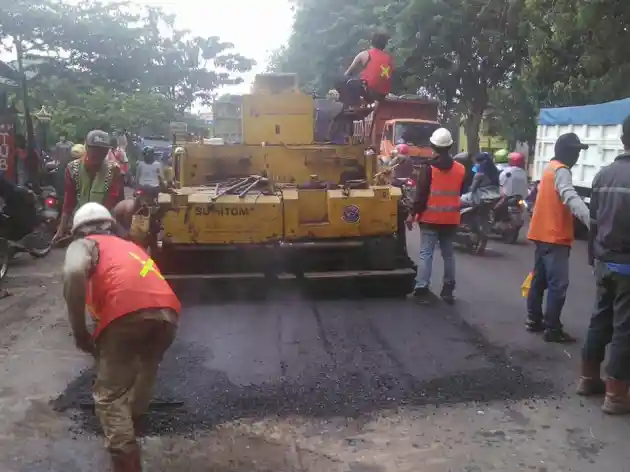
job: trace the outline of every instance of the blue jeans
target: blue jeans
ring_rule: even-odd
[[[547,329],[562,329],[561,314],[564,305],[569,284],[569,264],[570,246],[535,242],[536,247],[535,252],[534,274],[527,299],[527,308],[530,321],[537,323],[542,322]],[[548,293],[544,313],[542,308],[545,289]]]
[[[420,259],[417,270],[415,289],[429,288],[431,278],[433,258],[437,243],[439,243],[440,249],[444,263],[444,275],[443,280],[444,284],[455,284],[455,267],[453,246],[455,231],[451,229],[439,230],[426,228],[420,227],[421,237]]]

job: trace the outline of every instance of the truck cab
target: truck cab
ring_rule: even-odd
[[[411,156],[416,160],[421,161],[432,156],[432,152],[429,139],[434,131],[440,126],[437,120],[438,114],[438,105],[436,101],[424,99],[414,96],[404,96],[400,97],[389,97],[385,100],[377,104],[365,118],[354,122],[354,136],[367,145],[379,156],[379,162],[386,165],[395,154],[395,149],[398,144],[405,143],[410,147]]]
[[[397,144],[406,143],[410,149],[410,156],[419,160],[432,157],[431,145],[429,140],[433,132],[439,128],[439,124],[435,121],[415,119],[390,119],[385,122],[381,136],[379,154],[383,162],[389,161],[394,153]]]

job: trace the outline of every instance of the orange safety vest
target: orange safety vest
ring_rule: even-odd
[[[426,210],[416,219],[421,223],[444,225],[458,225],[460,222],[460,198],[461,190],[465,176],[465,167],[458,162],[454,162],[450,170],[441,170],[434,166],[431,166],[431,183],[429,196]]]
[[[393,59],[389,54],[376,48],[373,48],[368,51],[369,55],[369,60],[360,76],[361,79],[366,81],[369,89],[381,94],[385,95],[391,92],[392,85]]]
[[[144,250],[133,243],[111,235],[91,235],[86,237],[98,244],[99,258],[95,269],[88,280],[86,302],[88,310],[96,322],[96,328],[93,334],[95,339],[114,320],[140,310],[152,308],[166,308],[174,310],[178,315],[181,311],[181,303],[153,261]]]
[[[566,165],[556,160],[552,160],[545,168],[538,188],[538,192],[528,234],[528,239],[546,243],[571,246],[574,240],[574,217],[568,207],[564,205],[555,187],[555,171],[560,168],[568,168]]]

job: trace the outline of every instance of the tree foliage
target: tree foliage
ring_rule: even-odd
[[[484,111],[491,105],[506,139],[533,142],[535,135],[535,118],[540,107],[579,105],[630,97],[630,57],[626,52],[630,39],[630,5],[617,0],[357,0],[346,2],[295,0],[295,24],[289,43],[273,55],[272,66],[278,71],[297,72],[307,89],[323,93],[332,86],[355,54],[365,47],[373,30],[377,27],[391,33],[391,47],[397,62],[394,86],[397,93],[420,93],[440,99],[446,117],[452,114],[464,114],[470,149],[476,149],[479,124]]]
[[[24,60],[38,73],[28,83],[36,106],[44,104],[54,112],[52,125],[55,130],[81,133],[97,123],[109,122],[116,127],[137,130],[148,127],[156,133],[175,118],[181,119],[194,103],[209,104],[220,87],[241,82],[240,74],[251,69],[255,62],[234,52],[232,44],[223,42],[216,36],[201,37],[177,28],[174,17],[153,6],[140,8],[129,2],[104,2],[85,0],[72,6],[57,0],[15,0],[3,6],[3,13],[0,17],[0,43],[15,52],[17,46],[22,47]],[[0,77],[16,78],[6,67],[0,70]]]
[[[298,74],[303,90],[323,95],[340,79],[356,54],[363,48],[367,47],[372,33],[380,24],[380,10],[387,5],[387,0],[362,0],[342,2],[335,0],[294,0],[295,21],[292,34],[287,45],[274,54],[271,61],[271,69],[280,72],[293,72]]]
[[[624,98],[630,95],[630,82],[627,78],[630,71],[630,57],[627,53],[627,46],[630,42],[630,31],[627,26],[630,21],[630,5],[625,2],[610,0],[527,0],[527,13],[533,27],[530,39],[532,69],[531,80],[538,91],[538,101],[545,106],[581,105]]]
[[[293,33],[286,48],[275,55],[275,64],[280,70],[297,72],[309,87],[321,93],[332,86],[336,77],[340,76],[356,53],[367,46],[372,32],[377,28],[390,32],[392,47],[396,57],[395,92],[421,93],[439,98],[445,111],[463,111],[469,140],[468,147],[472,150],[478,149],[478,133],[482,114],[489,104],[490,92],[493,88],[507,84],[511,76],[517,73],[527,54],[527,25],[523,20],[524,0],[418,0],[411,2],[404,0],[360,0],[341,4],[328,0],[299,0],[296,4],[296,18]]]
[[[405,6],[395,18],[398,24],[396,42],[404,61],[404,67],[411,73],[410,77],[417,86],[422,86],[440,95],[448,108],[456,103],[465,115],[464,124],[468,141],[468,149],[475,153],[479,148],[479,130],[482,117],[490,102],[490,92],[493,88],[505,85],[511,75],[519,71],[527,55],[527,26],[522,22],[524,1],[516,0],[509,2],[502,0],[422,0],[414,2],[405,2]]]

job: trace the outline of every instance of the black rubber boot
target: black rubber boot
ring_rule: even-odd
[[[543,338],[545,342],[551,343],[568,344],[575,343],[577,340],[573,337],[561,329],[546,329]]]
[[[454,282],[450,283],[445,283],[440,293],[440,296],[442,300],[446,303],[450,305],[453,305],[455,301],[454,295],[455,283]]]

